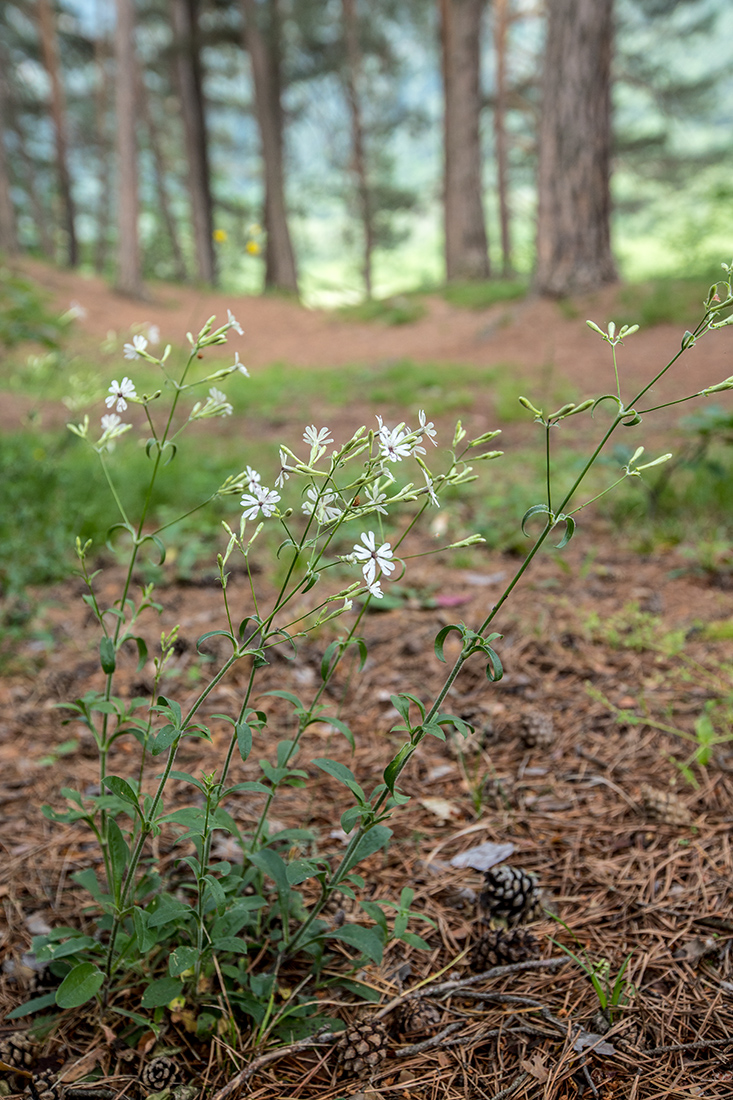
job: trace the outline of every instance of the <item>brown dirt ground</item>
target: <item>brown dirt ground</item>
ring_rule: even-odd
[[[631,714],[691,731],[706,702],[731,693],[731,643],[704,628],[733,621],[733,595],[728,574],[692,572],[674,548],[639,558],[599,525],[573,541],[561,555],[546,554],[538,561],[496,624],[506,676],[494,686],[471,664],[452,690],[449,709],[474,723],[484,736],[461,754],[429,739],[403,778],[412,802],[393,816],[397,843],[368,863],[367,893],[396,899],[405,884],[415,888],[413,907],[436,921],[428,954],[394,942],[380,967],[368,966],[362,976],[380,992],[382,1005],[434,976],[460,981],[470,974],[462,951],[479,936],[481,874],[451,867],[450,858],[484,840],[515,845],[510,864],[537,872],[549,903],[596,960],[606,958],[614,975],[628,955],[633,996],[606,1037],[612,1048],[578,1051],[576,1024],[595,1033],[597,1004],[589,979],[572,963],[485,977],[473,986],[433,992],[441,1020],[431,1035],[405,1036],[392,1013],[388,1056],[370,1081],[338,1080],[329,1047],[302,1049],[261,1066],[239,1091],[262,1100],[465,1098],[652,1100],[667,1097],[729,1098],[733,1092],[733,927],[731,842],[733,754],[726,744],[717,748],[696,789],[682,781],[669,755],[685,756],[690,745],[648,724],[618,720],[589,688]],[[0,892],[6,922],[0,928],[0,1011],[27,999],[28,974],[17,966],[31,939],[30,919],[86,925],[85,900],[70,876],[97,858],[83,828],[49,823],[37,810],[44,801],[59,806],[61,786],[90,787],[96,780],[94,750],[76,728],[61,725],[57,704],[100,685],[95,636],[76,580],[39,592],[39,621],[52,645],[33,638],[18,646],[12,672],[0,681]],[[145,307],[113,297],[99,282],[37,268],[62,307],[75,298],[87,308],[86,331],[95,339],[143,320],[161,324],[164,338],[230,306],[247,330],[240,355],[252,367],[285,358],[304,365],[408,356],[450,362],[520,362],[535,370],[551,355],[578,383],[609,368],[602,346],[580,323],[564,321],[552,303],[525,303],[477,316],[431,302],[429,318],[398,330],[347,324],[276,300],[222,300],[190,290],[161,288]],[[439,558],[418,559],[407,577],[414,594],[399,608],[368,616],[364,632],[371,657],[340,712],[357,735],[355,759],[332,729],[316,727],[300,759],[315,778],[310,757],[331,754],[349,763],[364,786],[379,780],[388,752],[399,746],[389,694],[407,690],[428,699],[442,681],[443,667],[431,656],[434,633],[449,621],[477,624],[517,567],[518,558],[486,552],[469,571]],[[75,1082],[96,1063],[113,1097],[134,1086],[134,1071],[152,1051],[142,1045],[131,1070],[92,1010],[62,1021],[43,1049],[49,1063]],[[184,704],[195,696],[200,666],[195,637],[216,625],[221,599],[202,573],[193,584],[162,584],[163,629],[180,622],[184,643],[167,687]],[[339,852],[340,839],[330,835],[344,806],[342,788],[321,774],[317,783],[278,798],[277,820],[314,828],[325,851]],[[200,1047],[171,1019],[161,1045],[178,1050],[182,1075],[207,1096],[233,1074],[223,1043]],[[305,695],[315,680],[325,640],[304,645],[292,663],[275,658],[264,671],[260,689],[285,688]],[[686,360],[684,386],[687,391],[730,374],[730,348],[717,336]],[[635,338],[632,366],[641,376],[679,345],[679,333],[662,327]],[[181,750],[177,766],[194,772],[214,765],[227,728],[212,718],[213,745],[192,742]],[[688,816],[680,825],[657,820],[645,805],[642,786],[669,792],[671,782]],[[545,749],[527,747],[520,734],[523,716],[538,709],[552,718],[557,738]],[[235,669],[207,702],[209,717],[235,705],[245,674]],[[560,955],[549,937],[576,946],[561,926],[547,918],[533,925],[545,959]],[[147,689],[150,667],[137,674],[131,658],[117,688],[123,696]],[[290,728],[287,708],[274,700],[270,710],[271,733],[285,738]],[[110,765],[122,775],[133,770],[133,749],[121,738]],[[246,614],[248,587],[243,574],[233,575],[230,596]],[[253,819],[252,800],[240,799],[228,807],[243,826]],[[686,635],[684,654],[672,656],[665,641],[673,630]],[[328,1009],[348,1020],[366,1012],[343,1000]],[[600,321],[609,298],[578,304]],[[344,673],[327,698],[336,708],[346,686]],[[236,779],[257,778],[257,765],[239,763]],[[113,568],[101,583],[108,599],[115,593]],[[162,623],[150,618],[146,629],[153,647]],[[78,743],[68,755],[53,751],[72,737]],[[265,744],[252,757],[273,755]],[[7,1021],[0,1036],[20,1026]],[[162,847],[163,866],[174,858]]]

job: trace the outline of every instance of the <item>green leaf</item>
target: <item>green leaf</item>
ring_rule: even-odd
[[[212,631],[206,632],[197,639],[196,646],[197,650],[201,652],[200,647],[203,642],[212,637],[219,636],[226,637],[231,643],[235,651],[237,647],[237,643],[231,633],[222,629],[218,629]]]
[[[110,675],[115,672],[116,664],[116,653],[114,641],[111,637],[104,635],[100,641],[100,664],[105,674]]]
[[[150,928],[156,928],[188,918],[193,915],[193,909],[189,906],[168,895],[163,895],[155,912],[149,915],[148,924]]]
[[[271,878],[275,882],[278,892],[282,896],[286,896],[290,890],[287,875],[287,866],[280,856],[271,849],[265,848],[250,855],[251,862]]]
[[[153,737],[149,743],[150,751],[153,756],[159,755],[171,746],[176,740],[182,736],[183,731],[178,727],[171,724],[167,724]]]
[[[353,752],[355,751],[355,741],[353,733],[347,724],[341,720],[335,717],[326,717],[320,716],[312,719],[309,724],[322,723],[330,725],[342,733],[347,740]]]
[[[91,962],[87,962],[76,965],[66,976],[56,992],[55,997],[56,1004],[62,1008],[73,1008],[81,1006],[91,1000],[103,985],[105,978],[104,972]]]
[[[152,981],[145,990],[141,999],[141,1008],[152,1008],[166,1005],[181,994],[184,984],[179,980],[169,977]]]
[[[272,789],[259,782],[253,781],[247,781],[235,785],[223,792],[228,795],[229,794],[242,791],[257,793],[270,794]]]
[[[253,742],[252,732],[248,724],[244,722],[236,723],[235,729],[238,749],[243,761],[246,761],[251,751]]]
[[[363,835],[347,864],[341,868],[342,875],[360,862],[376,852],[388,843],[392,835],[392,829],[382,825],[375,825]]]
[[[430,944],[417,934],[406,931],[403,931],[397,938],[413,947],[423,950],[430,950]]]
[[[442,628],[436,636],[434,643],[434,650],[435,654],[441,662],[445,663],[444,648],[445,641],[451,632],[457,632],[463,639],[465,636],[465,630],[461,625],[455,624],[449,624]]]
[[[558,522],[564,520],[566,525],[566,530],[560,542],[556,544],[556,548],[561,549],[565,547],[571,539],[576,529],[576,521],[570,516],[561,515],[557,517]]]
[[[376,931],[352,924],[346,924],[340,928],[327,933],[326,938],[336,939],[356,948],[377,965],[381,962],[383,954],[383,943]]]
[[[6,1020],[16,1019],[42,1010],[56,1004],[56,991],[32,999],[14,1008],[5,1015]]]
[[[198,951],[196,947],[188,946],[178,946],[170,955],[168,961],[168,968],[170,977],[175,978],[179,976],[184,972],[194,967],[198,957]]]
[[[114,894],[118,895],[130,855],[129,848],[119,827],[113,818],[107,821],[107,831],[109,852],[115,881]]]
[[[133,910],[133,922],[138,949],[141,955],[145,955],[154,946],[157,941],[157,936],[155,932],[149,928],[149,921],[150,915],[144,910],[136,906]]]
[[[365,795],[363,790],[356,780],[350,769],[344,765],[328,758],[314,758],[312,763],[348,787],[361,803],[365,802]]]
[[[285,690],[273,690],[263,693],[266,696],[272,696],[284,699],[292,704],[298,714],[307,714],[308,712],[304,704],[297,696],[290,692]]]
[[[248,945],[246,941],[240,937],[234,936],[227,936],[214,940],[211,946],[213,951],[217,953],[226,953],[246,955],[248,952]]]
[[[485,651],[489,658],[489,662],[486,667],[486,675],[489,680],[493,682],[497,682],[502,679],[504,672],[501,660],[496,652],[490,646],[486,646]]]
[[[317,875],[323,868],[317,861],[301,860],[295,859],[287,864],[287,879],[290,885],[296,885],[307,880]]]
[[[554,520],[553,514],[546,504],[538,504],[529,508],[525,513],[521,522],[521,527],[522,533],[529,538],[526,528],[526,524],[529,519],[536,515],[543,514],[547,516],[550,523]]]
[[[408,742],[403,745],[394,758],[390,761],[385,770],[383,776],[384,782],[393,796],[395,784],[399,775],[416,749],[412,743]]]

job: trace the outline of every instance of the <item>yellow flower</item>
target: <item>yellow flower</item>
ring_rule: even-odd
[[[249,240],[246,245],[246,251],[250,254],[255,256],[260,254],[261,250],[260,245],[255,241]]]
[[[224,243],[227,239],[227,233],[222,229],[216,229],[213,233],[213,237],[214,241],[218,243]]]

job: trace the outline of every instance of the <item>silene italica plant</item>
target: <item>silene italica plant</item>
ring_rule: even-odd
[[[126,697],[116,689],[122,649],[136,646],[141,664],[149,660],[139,621],[162,611],[152,584],[135,588],[136,564],[150,547],[163,559],[168,527],[151,522],[154,489],[176,456],[186,429],[199,420],[230,415],[233,409],[221,387],[230,375],[248,373],[236,353],[231,363],[196,381],[193,368],[204,352],[243,332],[233,314],[217,328],[212,317],[194,337],[185,363],[173,371],[170,346],[157,358],[142,334],[123,347],[126,361],[142,360],[160,370],[161,388],[140,395],[130,376],[111,382],[100,430],[94,431],[89,416],[69,427],[98,457],[120,514],[111,533],[124,564],[119,594],[104,601],[89,542],[77,540],[76,551],[89,611],[98,625],[102,687],[66,704],[69,721],[82,724],[95,741],[99,763],[98,792],[63,789],[68,809],[43,808],[48,819],[90,829],[101,857],[73,877],[91,896],[87,932],[65,926],[33,940],[36,959],[47,963],[59,987],[13,1010],[15,1018],[49,1007],[72,1009],[89,1004],[142,1026],[157,1026],[168,1011],[186,1012],[198,1034],[232,1034],[247,1017],[255,1045],[288,1034],[288,1026],[320,1027],[313,990],[333,964],[336,943],[354,955],[350,972],[341,951],[339,962],[346,983],[366,959],[378,964],[388,941],[396,937],[417,948],[428,946],[409,926],[422,917],[410,909],[412,893],[404,889],[399,901],[365,897],[360,864],[390,843],[392,815],[409,800],[400,778],[424,739],[470,728],[443,708],[447,695],[468,659],[481,658],[490,682],[503,677],[495,619],[548,538],[562,548],[575,533],[578,513],[616,485],[668,460],[669,454],[648,459],[639,445],[614,482],[590,500],[577,501],[583,480],[616,430],[640,425],[643,416],[675,402],[648,404],[644,398],[705,332],[733,323],[732,267],[725,266],[725,280],[711,288],[698,328],[685,334],[679,351],[631,400],[623,397],[616,352],[637,328],[589,325],[611,347],[616,391],[546,412],[524,397],[519,400],[544,433],[546,493],[520,520],[530,548],[515,574],[479,624],[451,623],[437,632],[433,649],[441,662],[448,635],[457,634],[461,649],[432,699],[402,692],[392,696],[402,743],[396,752],[387,738],[381,781],[368,791],[347,764],[329,757],[307,755],[308,730],[325,721],[355,747],[351,729],[326,703],[326,693],[341,663],[353,654],[362,666],[368,652],[360,631],[370,608],[409,569],[411,534],[444,494],[476,478],[475,467],[499,458],[493,430],[469,439],[459,421],[442,461],[435,426],[421,410],[416,427],[377,420],[336,441],[326,426],[306,426],[299,446],[280,445],[277,464],[268,474],[244,462],[200,506],[223,497],[238,506],[238,519],[224,526],[224,542],[217,556],[221,624],[198,638],[199,647],[214,636],[225,649],[183,703],[162,689],[178,628],[162,632],[150,697]],[[339,781],[349,802],[339,821],[346,840],[336,853],[310,831],[279,826],[271,810],[288,787],[319,784],[314,769]],[[322,638],[324,624],[338,631],[323,653],[319,676],[307,700],[286,689],[260,693],[261,676],[277,647],[290,653],[309,637]],[[556,427],[573,416],[606,414],[611,412],[591,453],[569,485],[556,485],[551,445]],[[176,766],[180,747],[191,739],[212,739],[204,717],[206,700],[238,668],[232,707],[214,718],[229,731],[215,768],[195,776]],[[123,502],[127,406],[143,410],[151,477],[140,515],[130,516]],[[266,596],[252,560],[253,547],[268,546],[266,528],[280,529],[275,595]],[[289,735],[275,743],[268,726],[267,694],[293,707]],[[246,606],[236,604],[227,582],[236,562],[249,580]],[[180,852],[173,884],[158,856],[162,832]],[[335,899],[347,897],[361,907],[361,917],[325,919]],[[109,753],[121,737],[131,745],[123,775],[112,773]],[[258,779],[233,782],[233,763],[259,757]],[[229,812],[233,798],[249,801],[251,825],[245,829]],[[733,389],[733,376],[685,399]],[[447,543],[446,551],[483,541],[471,535]],[[214,834],[237,856],[222,859]],[[182,807],[181,785],[191,793]]]

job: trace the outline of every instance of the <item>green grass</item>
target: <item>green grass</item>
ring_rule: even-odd
[[[527,282],[523,280],[514,280],[495,279],[484,281],[459,281],[448,283],[437,292],[451,305],[461,308],[473,310],[483,310],[500,303],[514,300],[524,297],[527,292]]]
[[[385,298],[372,298],[356,304],[343,306],[338,309],[338,315],[344,320],[364,323],[375,322],[388,326],[395,326],[413,323],[423,318],[427,311],[425,305],[413,295],[404,294]]]
[[[625,324],[636,324],[646,327],[667,323],[683,327],[692,327],[698,322],[702,314],[702,306],[710,285],[718,277],[714,273],[710,278],[700,277],[687,279],[675,278],[660,278],[644,282],[625,285],[619,290],[617,298],[618,308],[624,311],[618,320]]]

